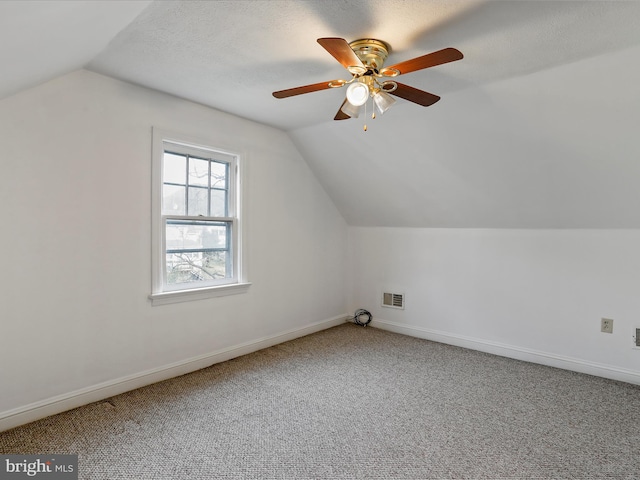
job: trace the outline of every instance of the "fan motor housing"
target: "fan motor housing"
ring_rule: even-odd
[[[349,43],[349,45],[366,67],[378,71],[382,68],[385,60],[391,50],[389,45],[382,41],[375,39],[360,39]]]

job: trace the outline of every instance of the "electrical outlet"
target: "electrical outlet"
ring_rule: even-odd
[[[601,332],[606,333],[612,333],[613,331],[613,319],[602,318],[601,321]]]
[[[634,333],[633,338],[634,344],[633,348],[638,349],[640,349],[640,327],[636,327],[634,330]]]

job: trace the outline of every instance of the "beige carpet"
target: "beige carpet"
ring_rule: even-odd
[[[0,454],[78,453],[80,479],[456,479],[460,478],[567,479],[640,478],[640,387],[522,362],[373,329],[346,324],[193,373],[118,396],[0,434]]]

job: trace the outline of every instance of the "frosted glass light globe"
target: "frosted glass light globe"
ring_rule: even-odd
[[[367,100],[369,96],[369,89],[367,85],[359,82],[350,84],[347,90],[346,95],[347,99],[352,105],[356,106],[360,106],[364,104]]]

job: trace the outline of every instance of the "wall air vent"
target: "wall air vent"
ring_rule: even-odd
[[[392,293],[384,292],[383,297],[382,306],[391,308],[404,309],[404,294],[396,293]]]

